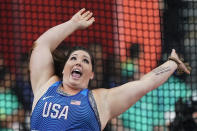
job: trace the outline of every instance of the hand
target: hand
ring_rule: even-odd
[[[84,12],[85,10],[85,8],[82,9],[75,14],[71,19],[71,21],[75,23],[76,24],[78,29],[84,29],[90,26],[91,24],[92,26],[92,23],[96,20],[94,19],[96,18],[92,17],[93,13],[89,11]]]
[[[175,50],[176,49],[172,49],[172,51],[170,57],[172,57],[176,59],[180,64],[181,62],[181,61],[178,56]]]
[[[183,59],[179,58],[175,50],[176,49],[172,49],[172,50],[171,54],[169,58],[175,62],[176,62],[178,66],[177,70],[178,72],[178,74],[182,74],[184,72],[188,74],[190,74],[191,68],[188,63],[183,63]]]

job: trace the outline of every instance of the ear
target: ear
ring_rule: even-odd
[[[94,72],[92,72],[90,77],[91,81],[94,77]]]

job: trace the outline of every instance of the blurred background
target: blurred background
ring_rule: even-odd
[[[66,21],[75,13],[83,7],[93,12],[96,20],[93,26],[85,30],[75,32],[69,38],[62,42],[65,50],[69,47],[80,45],[87,47],[92,50],[96,59],[95,78],[90,83],[90,88],[113,88],[126,82],[139,79],[144,74],[150,71],[167,60],[172,48],[176,49],[177,53],[192,67],[192,71],[190,75],[180,74],[176,72],[159,88],[149,93],[145,96],[132,107],[118,117],[110,120],[104,131],[197,131],[197,32],[197,0],[191,0],[116,0],[36,0],[1,0],[0,3],[0,131],[29,131],[31,108],[33,96],[29,79],[29,72],[28,67],[29,55],[33,42],[45,31],[51,27]]]

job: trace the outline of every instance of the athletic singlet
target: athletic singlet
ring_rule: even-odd
[[[99,131],[101,130],[100,121],[98,115],[97,109],[95,107],[94,99],[91,103],[93,97],[91,92],[87,89],[85,89],[81,91],[75,95],[71,96],[66,95],[59,89],[59,85],[61,84],[60,80],[59,82],[54,83],[47,91],[39,100],[36,105],[32,113],[31,118],[31,131]]]

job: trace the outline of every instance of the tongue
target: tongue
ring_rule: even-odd
[[[80,74],[74,72],[73,74],[72,72],[72,76],[75,78],[80,78]]]

